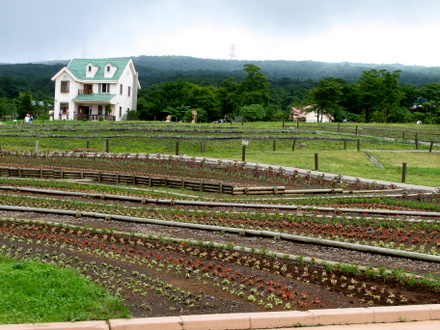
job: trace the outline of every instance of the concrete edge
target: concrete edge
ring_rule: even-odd
[[[254,313],[243,313],[192,315],[165,317],[137,318],[133,319],[114,319],[107,321],[92,321],[70,322],[0,325],[0,330],[122,330],[196,330],[209,329],[213,330],[262,329],[322,325],[337,325],[406,322],[419,321],[440,320],[440,303],[430,305],[416,305],[381,307],[330,309],[302,311],[289,311]]]

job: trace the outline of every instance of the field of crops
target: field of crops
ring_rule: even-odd
[[[21,262],[29,260],[70,268],[102,286],[113,295],[121,297],[135,317],[236,312],[296,310],[439,303],[440,281],[440,196],[438,192],[409,189],[405,190],[364,181],[360,178],[349,182],[338,177],[314,176],[306,172],[286,172],[281,165],[249,167],[238,160],[213,162],[191,156],[165,155],[156,151],[147,157],[145,153],[72,153],[67,141],[55,154],[45,151],[19,153],[20,138],[15,145],[8,145],[9,138],[3,138],[0,167],[15,169],[20,174],[30,170],[98,172],[100,178],[106,174],[133,175],[229,184],[238,187],[250,187],[281,186],[291,190],[289,194],[238,195],[206,192],[194,189],[125,184],[110,184],[90,178],[55,178],[12,176],[0,175],[0,253]]]

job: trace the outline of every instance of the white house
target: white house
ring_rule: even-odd
[[[318,122],[318,119],[317,112],[314,110],[316,105],[309,105],[301,108],[299,107],[292,107],[291,113],[289,119],[292,120],[302,121],[309,122]],[[320,114],[319,118],[319,122],[332,122],[334,118],[331,115],[323,113],[325,114]]]
[[[125,120],[127,112],[131,110],[135,110],[137,106],[137,96],[140,86],[137,73],[131,59],[72,59],[67,66],[63,68],[51,78],[55,82],[54,119],[77,120],[98,120],[101,118],[104,120]]]

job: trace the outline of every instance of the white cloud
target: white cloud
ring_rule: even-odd
[[[423,65],[440,65],[440,61],[436,59],[433,48],[440,30],[437,17],[440,10],[440,1],[436,0],[198,0],[78,0],[71,2],[60,0],[0,0],[0,30],[9,32],[0,34],[0,62],[19,62],[41,60],[66,59],[83,56],[92,57],[134,56],[141,55],[183,55],[206,58],[228,58],[231,43],[235,45],[237,58],[248,60],[307,60],[341,62],[396,63]]]

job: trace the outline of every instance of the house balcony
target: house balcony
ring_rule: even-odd
[[[86,89],[79,89],[78,91],[78,95],[87,95],[92,94],[92,90]]]

